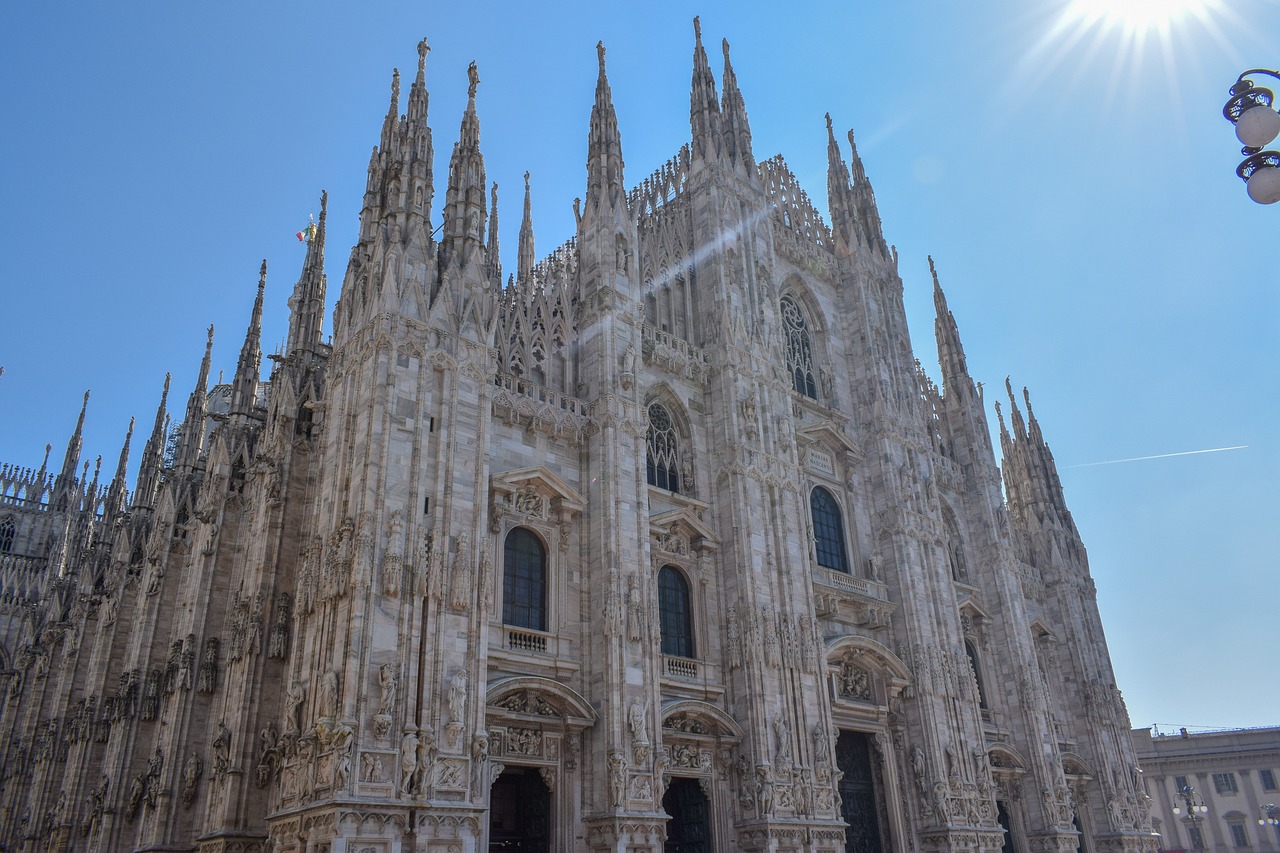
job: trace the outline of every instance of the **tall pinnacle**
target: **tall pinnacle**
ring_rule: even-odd
[[[754,175],[756,166],[751,145],[751,135],[745,106],[730,59],[730,49],[728,39],[723,39],[722,44],[724,60],[722,104],[722,131],[727,154],[732,162],[739,163],[745,168],[748,175]]]
[[[324,304],[327,290],[327,279],[324,269],[324,255],[326,232],[327,202],[327,191],[322,190],[320,201],[320,214],[314,234],[308,245],[301,274],[289,299],[290,317],[286,354],[293,355],[302,352],[314,352],[321,342],[323,327]]]
[[[84,445],[84,413],[88,408],[88,393],[87,390],[84,394],[84,400],[81,404],[81,413],[76,420],[76,426],[67,442],[67,454],[63,458],[63,469],[58,479],[70,481],[76,479],[76,467],[79,463],[79,453]]]
[[[476,93],[480,79],[476,63],[472,62],[468,68],[468,101],[461,123],[459,137],[453,148],[450,164],[444,215],[445,240],[448,251],[460,257],[465,257],[465,249],[483,247],[487,214],[485,196],[487,188],[483,156],[479,149],[480,127],[476,109]]]
[[[948,392],[957,391],[964,386],[966,392],[972,383],[967,371],[967,365],[956,322],[952,313],[948,308],[945,295],[941,287],[933,259],[929,256],[929,265],[934,285],[935,323],[935,335],[944,384]]]
[[[392,150],[396,137],[399,122],[400,76],[398,68],[393,68],[390,102],[384,121],[381,137],[381,147],[384,152]]]
[[[499,231],[498,202],[498,185],[495,180],[491,185],[490,206],[490,213],[488,229],[488,237],[486,245],[486,269],[488,278],[501,284],[501,269]]]
[[[858,223],[862,231],[862,238],[870,249],[884,259],[888,259],[889,251],[883,236],[882,228],[874,193],[855,144],[853,132],[851,128],[848,132],[848,139],[851,151],[852,189],[858,208]]]
[[[412,125],[424,124],[427,118],[428,108],[428,95],[425,85],[425,66],[427,55],[431,49],[424,37],[417,45],[418,55],[418,62],[415,80],[411,87],[406,115],[406,120]]]
[[[135,419],[131,418],[126,436],[123,444],[115,474],[109,486],[106,503],[106,512],[108,516],[120,514],[124,509],[127,486],[127,471],[131,442],[135,424]]]
[[[519,237],[517,267],[517,280],[522,284],[528,284],[532,275],[535,261],[534,237],[531,212],[530,174],[527,170],[524,174],[524,199],[523,214]]]
[[[206,345],[196,383],[189,397],[183,422],[179,431],[178,445],[175,455],[174,464],[177,469],[193,469],[199,460],[204,438],[208,383],[210,370],[214,328],[211,324],[208,329]]]
[[[267,266],[265,258],[261,263],[259,283],[250,321],[239,358],[232,389],[231,414],[247,415],[252,412],[261,370],[261,326]]]
[[[625,189],[623,185],[623,163],[620,136],[605,65],[605,48],[602,41],[597,43],[599,69],[594,102],[591,114],[588,147],[586,209],[588,216],[594,210],[607,206],[613,206],[625,198]]]
[[[701,36],[700,19],[694,17],[695,44],[690,107],[690,120],[694,155],[709,159],[718,156],[721,144],[720,113],[715,82],[712,76]]]
[[[857,204],[853,196],[849,171],[834,135],[832,117],[828,112],[825,117],[828,139],[827,151],[828,155],[828,201],[832,228],[837,240],[845,244],[845,250],[851,253],[856,250],[858,243],[856,224],[857,212]]]
[[[171,380],[171,374],[166,373],[161,399],[157,409],[152,432],[144,445],[134,497],[134,505],[151,507],[160,481],[160,474],[163,464],[166,437],[166,406]]]

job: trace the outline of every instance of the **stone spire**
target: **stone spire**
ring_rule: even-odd
[[[490,212],[486,245],[486,275],[491,280],[501,283],[501,271],[498,206],[498,185],[495,180],[491,186],[490,203],[489,207]]]
[[[84,395],[82,405],[73,433],[68,442],[60,477],[69,477],[74,479],[76,467],[79,463],[79,459],[83,443],[83,430],[90,393],[87,389]]]
[[[133,503],[135,507],[141,506],[152,507],[158,488],[163,465],[166,437],[166,406],[171,380],[171,374],[166,373],[160,402],[157,409],[152,432],[144,446],[136,484]]]
[[[405,120],[412,126],[425,126],[427,118],[429,97],[425,85],[425,62],[430,49],[427,41],[424,37],[417,45],[418,57],[417,71],[414,82],[411,87]]]
[[[532,275],[536,259],[534,244],[534,235],[532,223],[531,205],[530,174],[527,170],[524,174],[524,200],[522,221],[519,236],[517,267],[517,279],[522,285],[528,283]]]
[[[420,215],[428,233],[432,230],[430,226],[430,208],[434,193],[434,154],[431,129],[427,123],[429,98],[425,83],[425,64],[430,48],[424,37],[417,45],[418,63],[415,81],[411,88],[404,132],[405,137],[404,154],[408,155],[411,188],[413,195],[410,201],[414,213]],[[417,192],[420,188],[423,200],[418,201]]]
[[[857,203],[858,221],[862,234],[862,239],[871,251],[883,260],[888,260],[890,254],[882,232],[881,221],[874,193],[857,150],[852,129],[847,133],[851,151],[852,191]]]
[[[382,151],[392,151],[396,139],[399,122],[400,74],[398,68],[393,68],[391,87],[390,103],[385,117],[380,140]]]
[[[267,266],[265,258],[260,266],[260,277],[250,321],[242,347],[233,381],[230,414],[234,415],[249,416],[253,411],[261,371],[261,326]]]
[[[586,195],[585,215],[590,216],[595,210],[625,202],[625,188],[623,184],[623,163],[620,136],[605,65],[605,48],[602,42],[597,42],[597,49],[599,68],[594,104],[591,112],[587,165],[588,177]]]
[[[361,217],[361,242],[371,243],[379,232],[379,225],[390,220],[389,225],[398,226],[401,236],[419,233],[414,224],[420,222],[425,228],[424,234],[430,234],[429,214],[433,193],[433,151],[430,128],[427,124],[428,96],[425,85],[425,62],[429,48],[424,38],[418,45],[418,63],[417,74],[409,94],[407,115],[399,116],[400,78],[398,69],[393,69],[390,102],[383,123],[379,145],[374,147],[370,160]],[[392,226],[387,233],[395,233]]]
[[[710,160],[718,157],[722,140],[721,133],[721,118],[715,82],[712,76],[701,36],[700,19],[694,17],[695,44],[690,109],[690,117],[693,156]]]
[[[75,428],[68,442],[61,471],[57,476],[54,487],[55,506],[64,506],[71,490],[74,486],[76,479],[76,469],[79,463],[83,442],[83,429],[90,392],[86,390]]]
[[[933,295],[935,307],[935,335],[944,387],[949,393],[957,391],[963,394],[973,387],[972,380],[968,373],[966,360],[955,319],[947,304],[945,295],[941,287],[933,259],[930,255],[928,260],[933,282]]]
[[[725,151],[731,162],[742,167],[748,176],[756,175],[756,165],[752,151],[750,128],[743,98],[739,88],[730,58],[730,48],[728,40],[724,38],[722,45],[724,60],[724,69],[722,79],[723,89],[721,105],[722,127]]]
[[[1006,428],[1002,415],[1000,421],[1003,464],[1002,469],[1008,503],[1012,515],[1027,532],[1035,532],[1055,526],[1078,541],[1078,533],[1066,504],[1063,490],[1054,459],[1031,409],[1028,391],[1024,387],[1023,394],[1029,420],[1029,430],[1019,410],[1010,381],[1006,378],[1006,389],[1009,400],[1012,434]]]
[[[456,258],[461,262],[472,251],[483,246],[487,213],[485,200],[486,180],[483,156],[480,151],[480,126],[476,111],[476,92],[480,79],[476,64],[472,62],[468,68],[468,102],[461,122],[459,138],[454,146],[451,158],[444,213],[444,250],[446,258]]]
[[[324,257],[327,209],[327,191],[322,190],[318,223],[313,236],[308,243],[301,274],[289,299],[290,317],[286,353],[290,356],[303,353],[315,353],[322,342],[324,309],[327,287],[327,279],[324,269]]]
[[[833,233],[845,252],[852,254],[865,254],[887,262],[892,257],[882,235],[879,215],[872,189],[856,147],[852,130],[848,132],[851,155],[850,166],[846,166],[833,132],[830,113],[826,117],[828,136],[828,194]]]
[[[131,418],[119,458],[117,468],[109,487],[106,502],[105,513],[107,517],[112,517],[124,512],[127,489],[127,471],[131,442],[135,424],[135,419]]]
[[[206,346],[195,386],[189,397],[183,422],[180,428],[174,462],[174,468],[190,470],[198,463],[204,439],[207,404],[207,394],[214,329],[212,325],[208,329]]]
[[[858,245],[858,238],[856,226],[857,212],[857,205],[853,195],[849,171],[834,135],[831,116],[828,111],[825,116],[828,139],[828,175],[827,180],[829,212],[832,230],[838,242],[846,253],[851,254],[856,252]]]

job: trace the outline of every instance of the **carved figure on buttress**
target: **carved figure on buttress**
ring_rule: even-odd
[[[379,709],[378,713],[384,715],[391,714],[395,704],[398,686],[398,679],[395,672],[395,667],[389,663],[381,665],[379,672],[379,683],[381,690]]]

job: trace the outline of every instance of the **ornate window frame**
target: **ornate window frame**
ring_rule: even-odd
[[[657,578],[664,567],[671,566],[681,572],[688,586],[694,651],[710,648],[708,633],[714,614],[708,613],[711,553],[719,548],[720,540],[715,531],[702,521],[694,506],[686,506],[650,516],[650,545],[651,569],[648,581],[651,619],[649,626],[656,650],[661,650],[661,613]],[[661,654],[663,678],[671,678],[677,681],[694,680],[705,681],[702,670],[711,663],[698,658]],[[630,610],[635,611],[641,598],[639,585],[628,579]],[[632,637],[639,637],[642,620],[637,612],[631,612]],[[635,583],[635,597],[629,593]]]
[[[554,640],[558,633],[561,603],[567,599],[568,591],[567,565],[575,520],[586,507],[585,498],[545,467],[537,466],[493,474],[490,479],[489,525],[492,536],[487,547],[495,549],[497,553],[488,557],[493,577],[489,579],[494,599],[491,603],[490,622],[501,629],[501,646],[508,651],[519,653],[555,654]],[[516,527],[528,529],[541,540],[546,556],[546,630],[542,631],[506,625],[503,621],[504,610],[505,548],[507,536]]]

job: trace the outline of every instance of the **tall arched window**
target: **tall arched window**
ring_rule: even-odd
[[[503,622],[507,625],[545,632],[547,624],[547,591],[546,552],[540,540],[529,529],[518,527],[511,530],[505,539],[503,589]]]
[[[671,416],[664,406],[658,403],[652,403],[648,408],[649,417],[647,463],[647,480],[649,484],[674,492],[680,492],[679,443]]]
[[[829,491],[818,485],[811,493],[811,510],[816,546],[817,563],[821,566],[845,573],[850,573],[850,569],[841,508]]]
[[[695,646],[693,632],[691,598],[688,584],[680,570],[669,564],[660,570],[658,579],[661,638],[661,650],[663,654],[689,658],[695,657]]]
[[[11,552],[16,535],[16,526],[12,515],[7,515],[2,519],[0,519],[0,552]]]
[[[788,367],[792,376],[794,388],[798,393],[817,400],[815,372],[813,361],[811,341],[804,314],[797,300],[789,293],[782,297],[780,304],[785,342]]]

